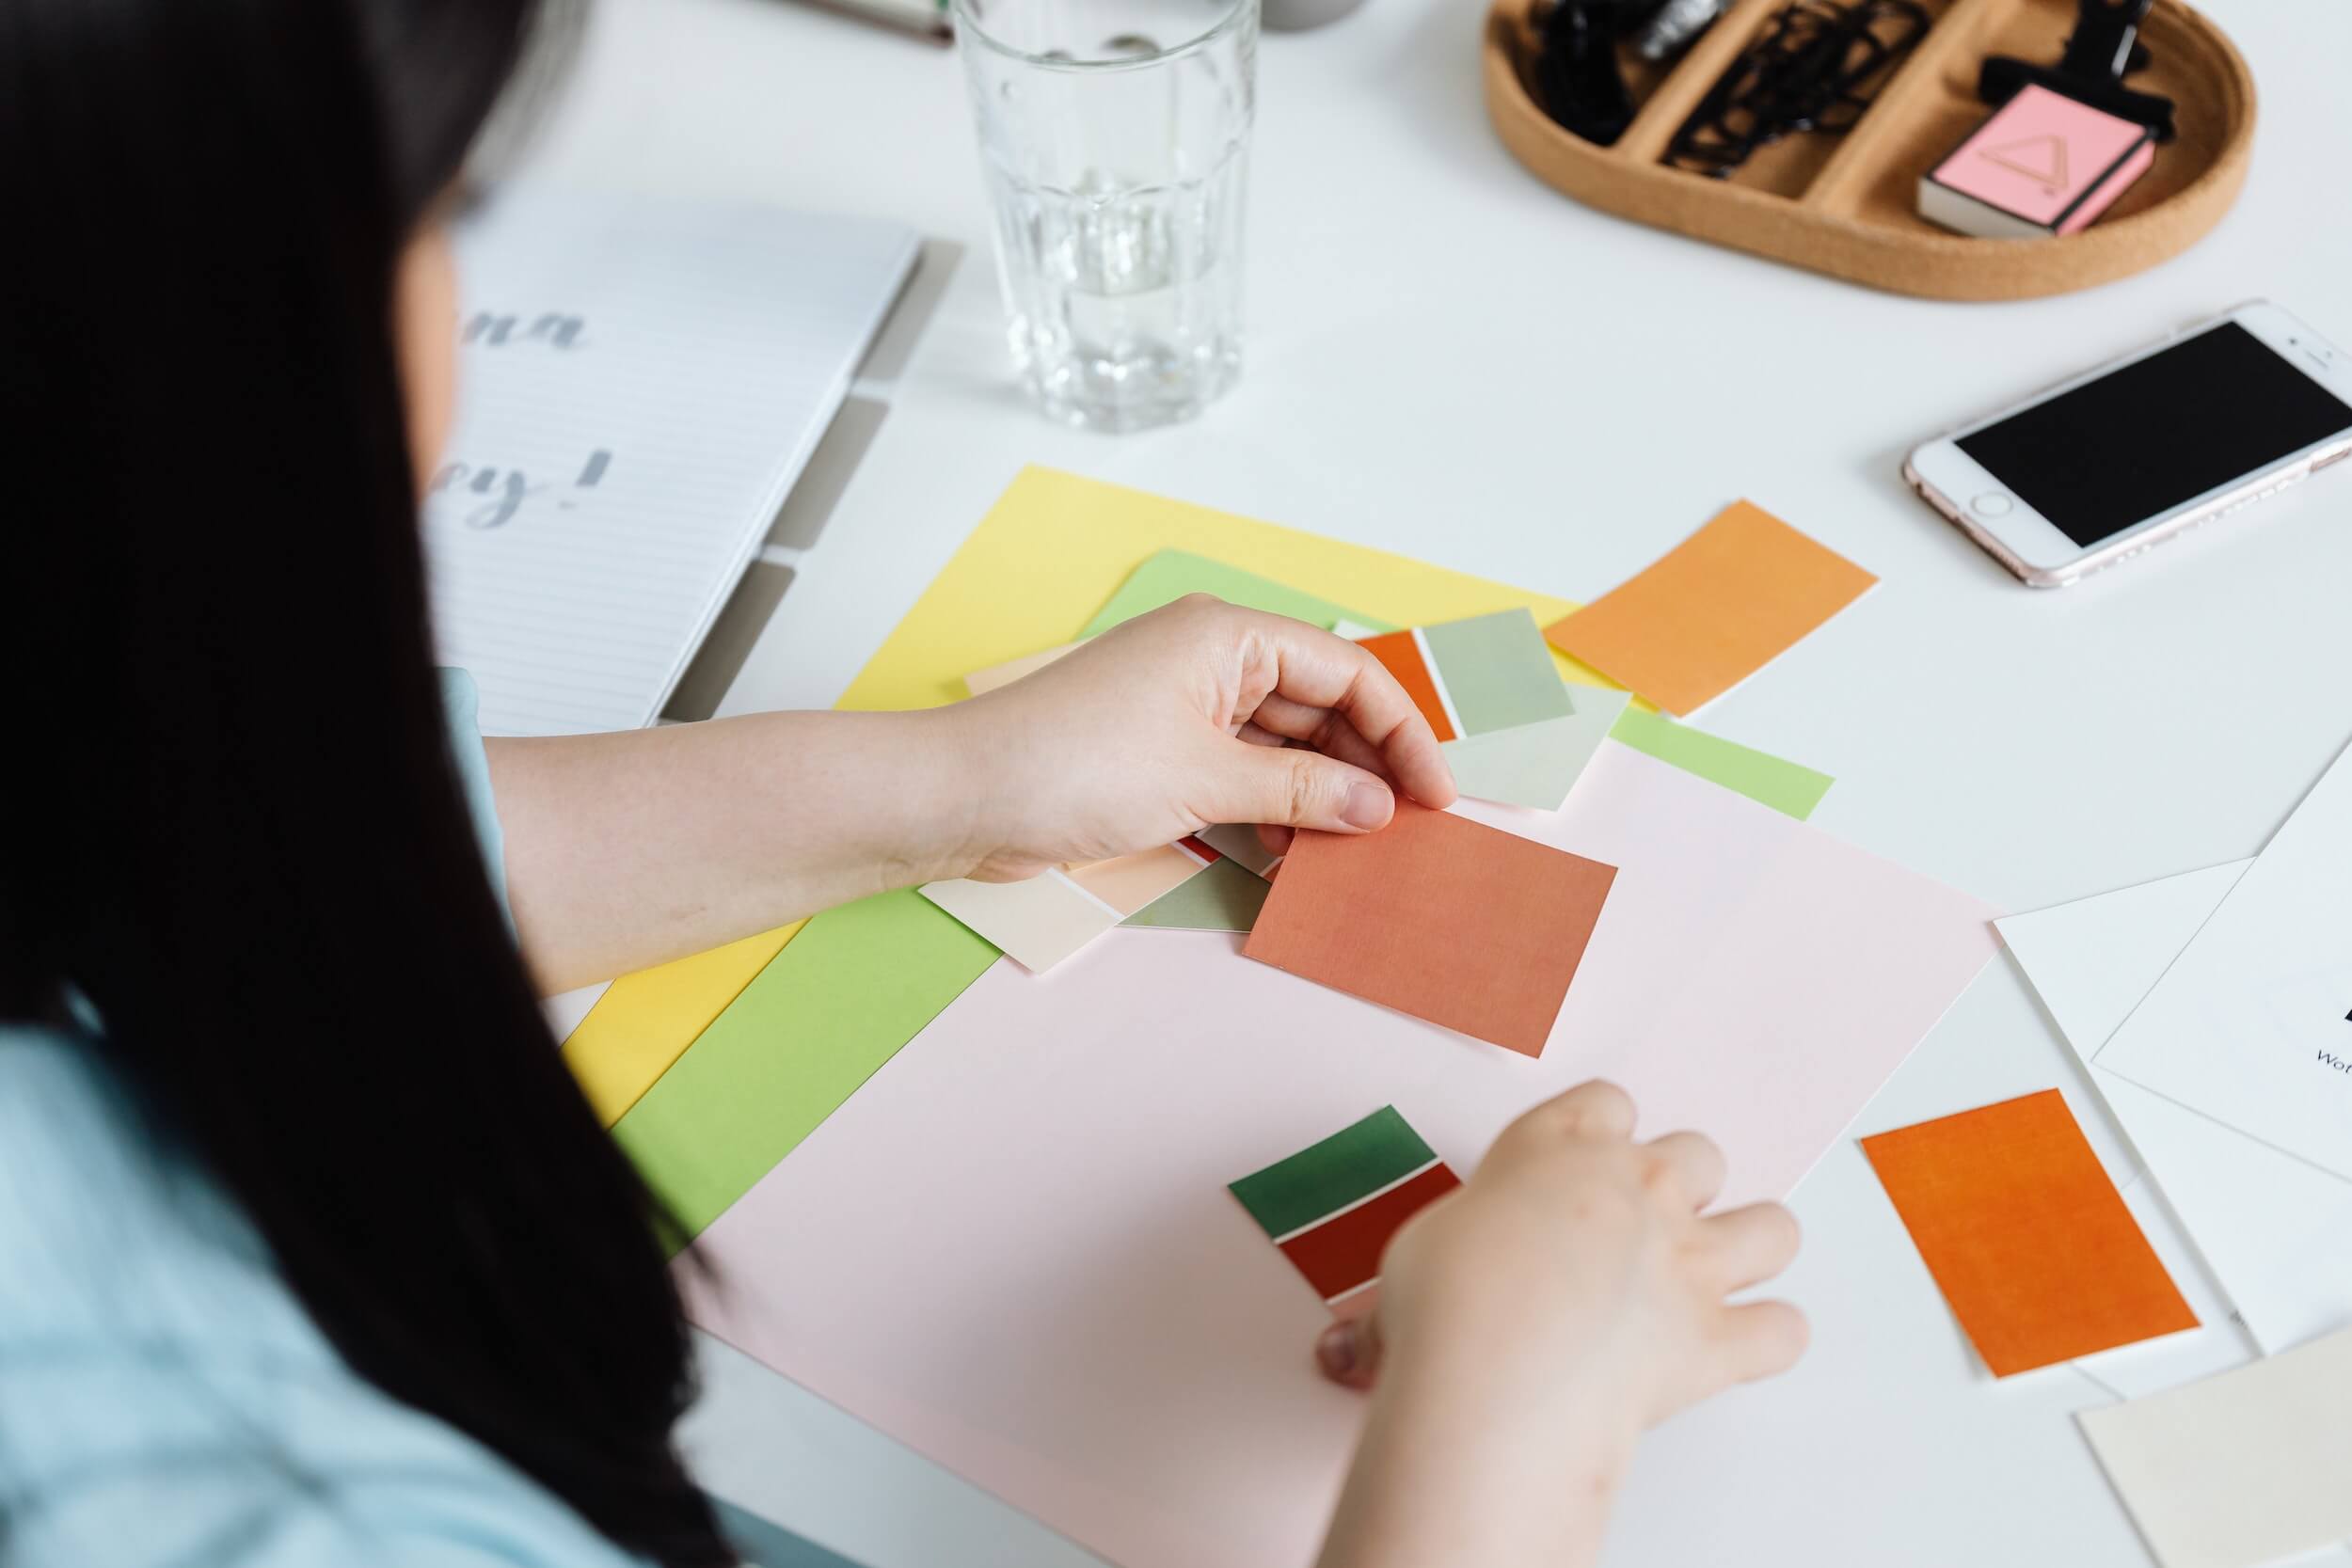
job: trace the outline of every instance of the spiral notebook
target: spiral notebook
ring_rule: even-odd
[[[541,735],[634,728],[653,721],[751,558],[832,418],[914,261],[919,236],[896,223],[779,210],[516,185],[498,192],[460,228],[459,416],[424,498],[424,527],[439,659],[474,673],[485,734]]]

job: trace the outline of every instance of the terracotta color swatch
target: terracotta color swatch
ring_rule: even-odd
[[[2052,1089],[1863,1139],[1861,1144],[1947,1301],[1990,1370],[2002,1376],[2200,1326],[2086,1140],[2058,1090]]]
[[[1876,578],[1744,499],[1732,505],[1656,562],[1606,595],[1545,628],[1549,642],[1678,717],[1688,715],[1767,664],[1875,584]]]
[[[1229,1189],[1335,1315],[1343,1319],[1360,1316],[1376,1303],[1381,1259],[1389,1240],[1415,1212],[1460,1185],[1459,1180],[1391,1105],[1282,1161],[1228,1185]]]
[[[1527,1054],[1540,1056],[1617,872],[1614,867],[1470,820],[1400,800],[1391,826],[1364,836],[1299,832],[1243,952],[1249,957],[1336,989]]]

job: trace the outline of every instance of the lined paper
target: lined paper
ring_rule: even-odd
[[[485,734],[543,735],[640,727],[655,719],[841,401],[857,362],[912,267],[919,239],[910,229],[877,221],[518,185],[500,192],[460,229],[459,417],[422,507],[439,658],[474,673]]]

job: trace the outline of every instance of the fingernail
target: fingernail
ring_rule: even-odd
[[[1342,1379],[1353,1371],[1358,1362],[1359,1351],[1357,1329],[1353,1322],[1334,1323],[1324,1332],[1317,1341],[1316,1354],[1323,1370],[1330,1377]]]
[[[1366,783],[1359,783],[1351,785],[1342,812],[1343,819],[1351,826],[1367,830],[1376,829],[1385,825],[1392,815],[1392,801],[1390,792],[1381,785]]]

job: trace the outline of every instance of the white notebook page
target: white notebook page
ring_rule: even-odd
[[[875,220],[520,186],[499,192],[460,228],[459,410],[455,428],[423,501],[438,657],[474,673],[485,734],[541,735],[632,728],[652,722],[844,397],[851,374],[911,268],[919,240],[911,229]]]

